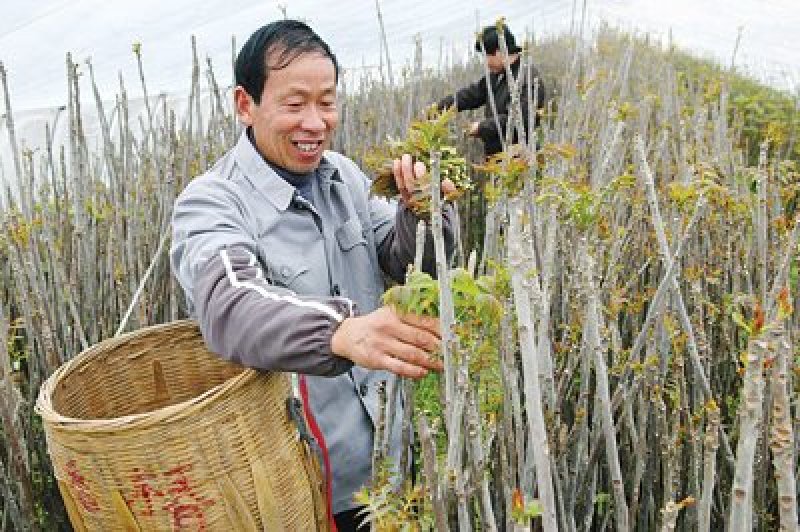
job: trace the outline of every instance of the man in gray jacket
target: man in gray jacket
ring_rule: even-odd
[[[175,201],[171,265],[186,294],[192,316],[197,319],[209,348],[226,359],[259,369],[300,373],[299,390],[310,427],[321,447],[328,485],[329,512],[340,531],[357,529],[353,493],[370,480],[374,423],[378,416],[377,384],[401,376],[417,378],[442,367],[428,355],[439,349],[440,335],[437,320],[398,315],[380,304],[385,275],[402,282],[408,264],[414,260],[416,216],[404,205],[410,190],[427,169],[406,155],[394,162],[394,174],[402,199],[396,204],[369,196],[369,179],[349,158],[327,150],[338,120],[336,96],[338,65],[327,44],[304,23],[283,19],[258,29],[242,47],[235,64],[236,85],[234,96],[238,118],[245,128],[236,145],[203,175],[193,180]],[[390,455],[398,463],[401,452],[399,415],[390,428]],[[452,206],[445,207],[445,243],[450,254],[454,246]],[[429,237],[423,268],[433,271],[433,252]]]

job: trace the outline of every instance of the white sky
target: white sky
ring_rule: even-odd
[[[76,62],[91,57],[102,95],[108,99],[118,92],[120,71],[132,96],[137,94],[139,81],[131,43],[141,42],[149,92],[188,92],[190,77],[190,35],[196,35],[201,62],[210,55],[221,83],[230,82],[231,35],[241,44],[256,27],[282,16],[278,4],[286,5],[288,16],[305,19],[328,41],[344,66],[375,65],[378,60],[378,24],[374,0],[289,0],[277,1],[213,0],[0,0],[0,55],[8,74],[14,111],[62,105],[66,98],[65,53],[71,51]],[[800,0],[672,0],[588,0],[587,5],[591,20],[606,20],[625,29],[637,29],[665,37],[670,31],[678,44],[729,63],[740,25],[742,36],[736,63],[780,86],[796,91],[800,78]],[[574,3],[580,11],[581,0],[380,0],[394,65],[400,65],[412,55],[414,34],[421,34],[426,61],[435,62],[442,39],[449,50],[469,50],[478,19],[482,25],[492,22],[497,15],[505,15],[517,36],[530,28],[539,33],[568,31]],[[90,97],[88,83],[81,83],[84,97]]]

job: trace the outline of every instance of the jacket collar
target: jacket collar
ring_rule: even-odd
[[[252,186],[280,211],[285,211],[291,203],[296,191],[295,187],[290,184],[274,171],[255,148],[250,139],[246,128],[241,134],[233,149],[233,153],[236,164],[240,166],[246,179],[250,182]],[[329,184],[333,181],[342,181],[337,169],[324,155],[317,170],[317,174],[323,183]]]
[[[318,175],[322,182],[325,183],[336,182],[343,183],[343,181],[337,167],[331,162],[327,156],[327,150],[321,160],[318,170]]]

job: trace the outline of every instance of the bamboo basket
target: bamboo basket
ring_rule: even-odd
[[[97,344],[63,365],[42,386],[36,407],[43,420],[50,457],[69,516],[75,530],[216,530],[220,531],[281,530],[328,530],[320,471],[314,455],[289,413],[290,384],[285,374],[260,372],[229,363],[208,351],[195,322],[181,321],[147,328]]]

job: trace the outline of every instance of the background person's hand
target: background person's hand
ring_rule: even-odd
[[[474,137],[478,137],[479,135],[480,122],[479,121],[475,121],[469,124],[466,132],[468,136]]]
[[[430,355],[438,351],[441,343],[438,319],[411,315],[399,315],[392,308],[384,306],[366,315],[344,319],[332,336],[331,343],[333,353],[345,358],[362,367],[370,369],[384,369],[403,377],[420,378],[425,376],[429,370],[441,371],[443,365]]]
[[[413,191],[415,190],[417,182],[424,177],[427,172],[426,166],[423,162],[419,161],[414,162],[410,154],[403,154],[400,159],[393,160],[393,173],[398,190],[404,203],[408,205]],[[456,192],[456,187],[450,179],[444,179],[441,185],[442,192],[445,196]]]

